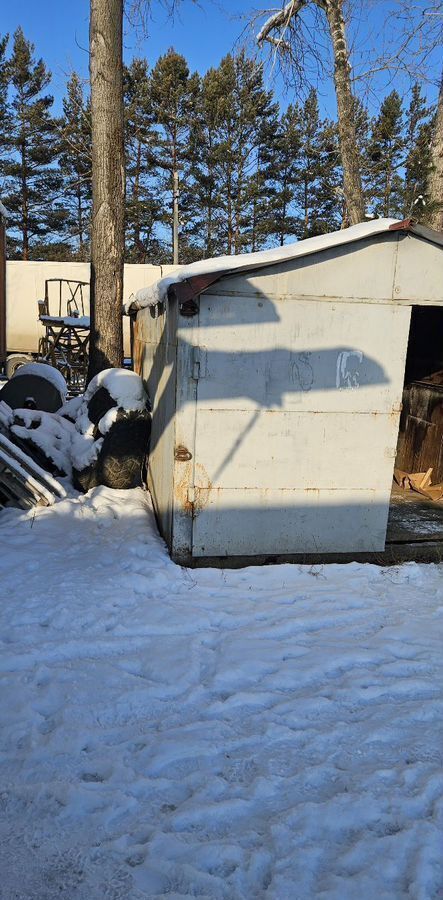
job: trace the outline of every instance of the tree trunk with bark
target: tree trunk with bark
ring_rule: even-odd
[[[343,185],[346,207],[345,224],[354,225],[364,220],[365,213],[356,136],[354,108],[354,100],[351,88],[351,72],[343,11],[343,0],[289,0],[281,10],[271,15],[265,23],[257,36],[258,43],[269,42],[279,50],[286,53],[290,47],[286,34],[289,26],[293,24],[298,14],[312,3],[320,8],[326,16],[331,39],[334,62],[334,81],[337,104],[340,153],[343,171]]]
[[[28,262],[29,256],[28,209],[28,194],[27,171],[26,144],[24,139],[21,146],[21,170],[22,206],[22,259]]]
[[[88,380],[104,368],[123,365],[122,305],[123,299],[125,171],[124,146],[122,36],[123,0],[91,0],[90,17],[90,67],[92,134],[92,199],[91,258],[91,338]]]
[[[174,166],[172,175],[173,177],[173,221],[172,232],[173,254],[173,265],[179,265],[179,174],[176,166],[177,164],[174,158]]]
[[[354,100],[351,88],[351,75],[345,25],[342,8],[342,0],[326,0],[326,13],[333,47],[334,65],[334,80],[337,103],[340,152],[343,171],[343,187],[345,198],[348,224],[353,225],[363,221],[365,214],[363,193],[361,181],[354,112]]]
[[[443,75],[440,87],[432,144],[432,166],[429,178],[428,188],[429,204],[431,211],[427,221],[430,226],[439,231],[443,231]]]

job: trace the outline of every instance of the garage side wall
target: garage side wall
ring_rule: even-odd
[[[152,407],[152,425],[148,469],[148,483],[160,530],[167,543],[171,547],[173,522],[173,490],[176,398],[177,375],[176,368],[177,352],[175,304],[171,303],[168,316],[158,310],[145,309],[138,313],[134,326],[134,369],[144,380]]]

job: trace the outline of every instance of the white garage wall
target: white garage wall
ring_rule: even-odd
[[[7,352],[20,351],[37,352],[39,339],[43,334],[43,329],[38,319],[38,310],[37,301],[44,297],[46,279],[55,278],[65,278],[89,282],[90,274],[90,263],[74,262],[43,262],[8,261],[6,268],[7,340]],[[124,272],[124,301],[128,300],[131,294],[142,288],[147,287],[166,274],[174,270],[173,266],[157,266],[138,264],[126,264]],[[125,354],[129,356],[129,319],[124,317]],[[90,313],[88,308],[84,314]]]

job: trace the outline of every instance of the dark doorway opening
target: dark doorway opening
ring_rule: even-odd
[[[433,485],[443,482],[443,307],[413,306],[411,312],[411,321],[405,369],[405,375],[395,467],[407,473],[426,472],[432,468],[431,480]],[[415,491],[405,491],[394,484],[392,492],[386,544],[396,542],[443,541],[443,501],[434,501]]]

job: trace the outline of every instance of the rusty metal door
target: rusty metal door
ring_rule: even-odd
[[[201,297],[199,346],[194,348],[194,367],[197,384],[197,406],[195,439],[193,556],[229,556],[381,550],[384,545],[399,418],[410,315],[410,308],[393,304],[305,300],[275,301],[275,316],[262,321],[263,303],[256,297],[208,296]],[[212,326],[214,304],[218,303],[216,328]]]

